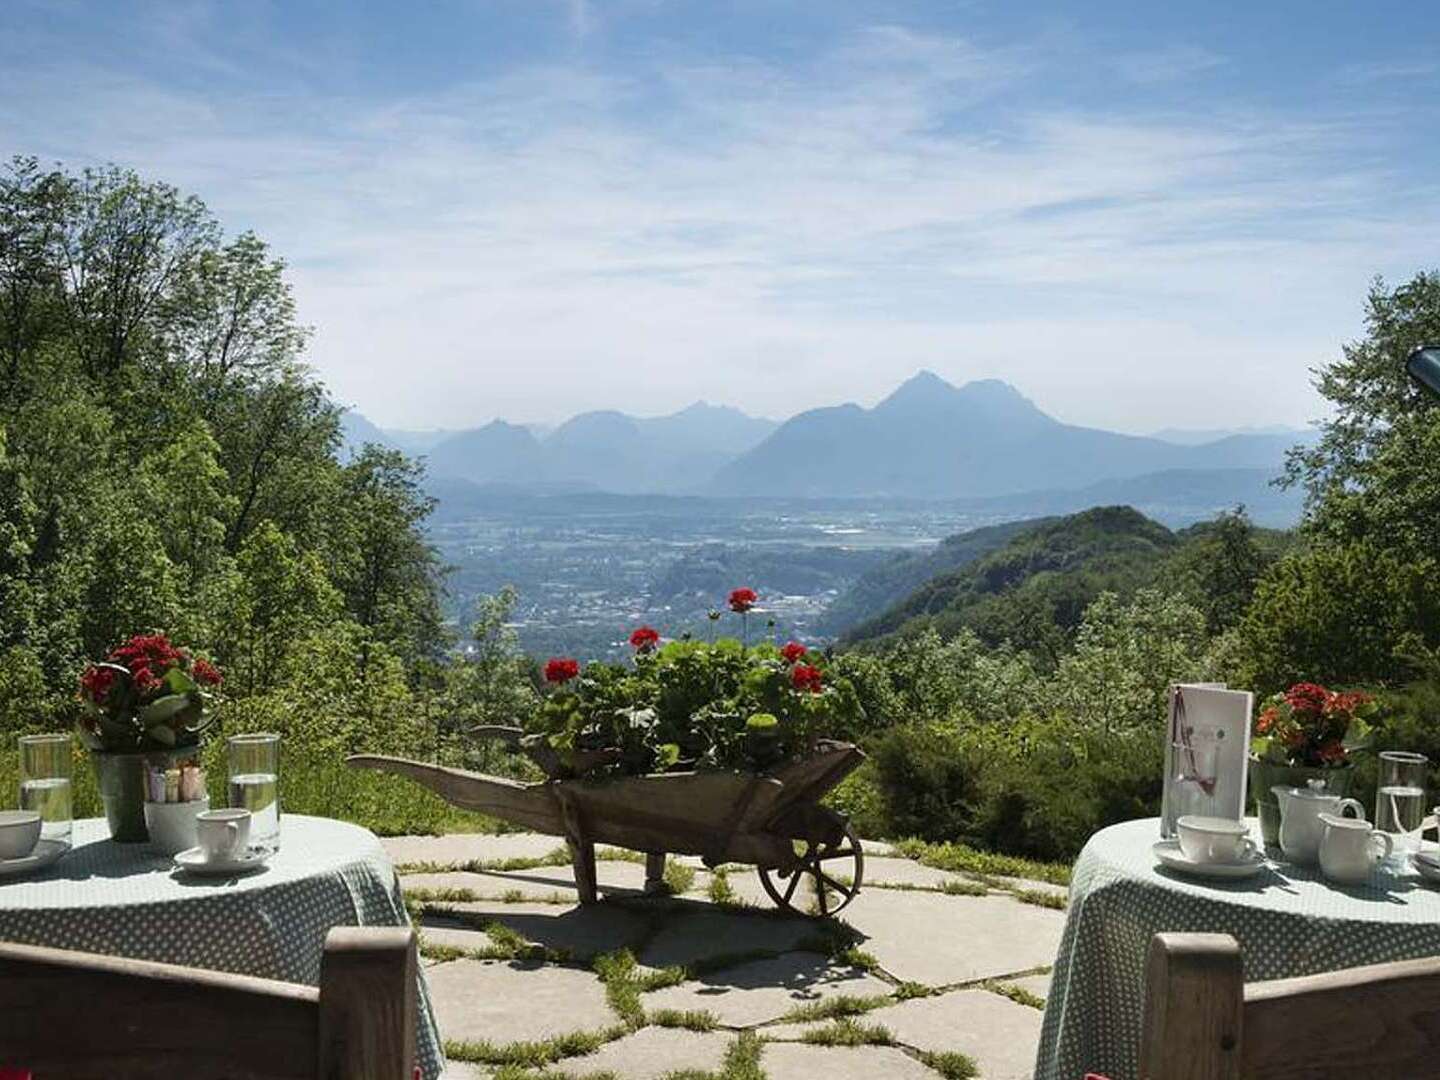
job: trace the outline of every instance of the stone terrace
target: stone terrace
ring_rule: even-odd
[[[450,1060],[446,1080],[492,1077],[591,1077],[773,1080],[968,1077],[1016,1080],[1030,1075],[1052,963],[1062,930],[1064,890],[1041,883],[941,872],[867,843],[863,892],[836,920],[777,914],[750,867],[724,867],[709,873],[696,860],[671,858],[667,876],[673,896],[643,896],[644,866],[627,853],[602,848],[598,874],[605,900],[592,908],[579,907],[566,855],[553,837],[509,834],[393,838],[386,841],[419,924],[432,999]]]

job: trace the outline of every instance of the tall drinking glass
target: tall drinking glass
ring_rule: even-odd
[[[20,761],[20,809],[39,811],[42,822],[41,839],[71,844],[72,839],[73,802],[72,797],[72,774],[73,762],[71,736],[65,732],[23,736],[19,738]]]
[[[1395,751],[1384,751],[1379,754],[1379,765],[1375,825],[1378,830],[1390,834],[1393,844],[1393,859],[1403,861],[1419,849],[1426,804],[1426,787],[1429,762],[1423,754]]]
[[[277,734],[259,733],[233,736],[227,741],[228,761],[228,800],[230,807],[250,810],[252,814],[250,841],[252,846],[274,852],[279,847],[280,805],[278,790],[278,768],[281,736]]]

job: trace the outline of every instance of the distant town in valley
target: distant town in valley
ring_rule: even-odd
[[[347,454],[373,442],[422,458],[436,509],[428,528],[448,573],[448,615],[462,625],[474,614],[476,599],[512,585],[519,594],[513,618],[523,647],[537,656],[561,651],[596,657],[622,654],[629,626],[647,621],[673,637],[735,631],[709,616],[731,586],[744,583],[761,590],[764,611],[750,631],[828,644],[852,633],[933,577],[993,551],[1014,533],[989,527],[1069,515],[1094,507],[1128,506],[1164,529],[1183,530],[1241,506],[1258,526],[1289,528],[1302,511],[1300,493],[1276,485],[1288,451],[1312,436],[1297,428],[1166,430],[1142,437],[1064,424],[1044,413],[1007,382],[984,380],[957,386],[922,370],[871,409],[849,404],[806,411],[782,422],[703,401],[665,417],[637,417],[614,411],[584,412],[552,428],[498,419],[470,430],[390,431],[351,410],[342,419]]]

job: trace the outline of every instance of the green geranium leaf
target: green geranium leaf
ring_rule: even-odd
[[[147,729],[157,724],[163,724],[173,719],[192,705],[189,695],[182,693],[173,693],[159,698],[142,709],[138,714],[141,722]]]
[[[158,724],[147,728],[146,735],[156,742],[166,746],[174,746],[176,742],[175,732],[169,727],[163,724]]]
[[[1358,716],[1353,717],[1345,735],[1342,743],[1347,752],[1368,747],[1373,735],[1373,729],[1366,721]]]
[[[679,761],[680,749],[676,743],[666,743],[656,747],[656,766],[662,769],[671,767]]]
[[[172,694],[186,694],[198,690],[198,683],[177,665],[168,670],[164,678],[165,684]]]

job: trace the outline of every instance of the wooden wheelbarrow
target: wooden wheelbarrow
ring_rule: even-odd
[[[519,729],[488,727],[480,734],[505,739],[532,757],[553,778],[529,783],[392,757],[358,754],[347,759],[351,765],[399,774],[422,784],[459,808],[488,814],[542,833],[564,837],[570,850],[581,903],[596,903],[595,844],[602,843],[647,854],[646,892],[661,889],[667,852],[698,856],[710,868],[729,862],[755,864],[764,889],[778,906],[805,913],[835,914],[859,893],[863,874],[863,850],[845,815],[820,804],[822,797],[863,762],[864,753],[849,743],[821,742],[813,755],[765,775],[724,771],[663,773],[598,781],[554,778],[559,766],[549,748],[524,740]]]

